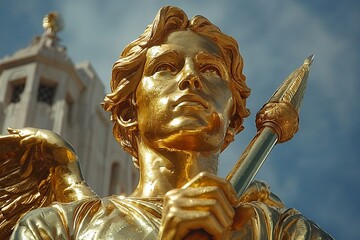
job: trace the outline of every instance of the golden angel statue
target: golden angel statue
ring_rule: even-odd
[[[130,196],[112,196],[100,198],[91,190],[82,177],[74,149],[61,137],[50,131],[30,128],[9,130],[11,134],[0,137],[0,208],[0,239],[22,239],[242,239],[333,239],[329,235],[294,209],[289,209],[271,192],[265,183],[253,181],[240,198],[228,180],[216,176],[219,155],[242,129],[243,119],[250,114],[246,106],[246,100],[250,93],[242,73],[243,63],[236,40],[222,32],[205,17],[197,16],[189,19],[181,9],[174,7],[163,7],[141,36],[127,46],[113,66],[111,84],[111,93],[106,96],[103,105],[104,109],[111,112],[113,124],[113,134],[122,147],[133,156],[135,166],[139,168],[140,178],[138,186]]]

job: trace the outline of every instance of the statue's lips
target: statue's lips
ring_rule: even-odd
[[[174,102],[173,107],[188,106],[200,106],[206,109],[208,108],[208,104],[204,99],[199,96],[195,95],[184,95],[180,97]]]

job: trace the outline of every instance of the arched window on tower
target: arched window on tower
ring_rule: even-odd
[[[121,166],[120,163],[116,162],[114,162],[111,167],[110,183],[109,188],[109,195],[114,194],[120,194],[122,190],[121,188],[120,177]]]

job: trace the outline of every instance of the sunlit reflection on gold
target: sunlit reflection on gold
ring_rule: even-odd
[[[134,164],[140,169],[140,178],[138,186],[130,196],[112,196],[100,199],[89,187],[82,177],[75,151],[65,140],[51,131],[35,129],[11,129],[9,134],[0,138],[0,175],[1,193],[0,236],[2,240],[12,235],[12,239],[330,239],[328,235],[294,209],[287,209],[264,182],[253,182],[239,198],[229,181],[216,176],[220,154],[242,129],[243,118],[249,115],[246,100],[250,93],[242,73],[243,63],[236,41],[223,33],[206,18],[199,16],[189,19],[181,9],[174,7],[163,7],[159,12],[154,21],[139,38],[128,45],[113,66],[111,84],[111,93],[106,96],[103,105],[104,109],[112,114],[114,138],[133,156]]]

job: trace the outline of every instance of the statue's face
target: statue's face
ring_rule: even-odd
[[[175,32],[169,35],[168,39],[161,45],[152,47],[148,50],[143,75],[136,91],[136,99],[138,115],[138,126],[142,141],[146,141],[147,143],[156,147],[181,150],[198,151],[209,151],[220,150],[230,121],[229,117],[233,106],[232,96],[229,85],[229,75],[221,53],[216,44],[207,38],[188,30]]]

